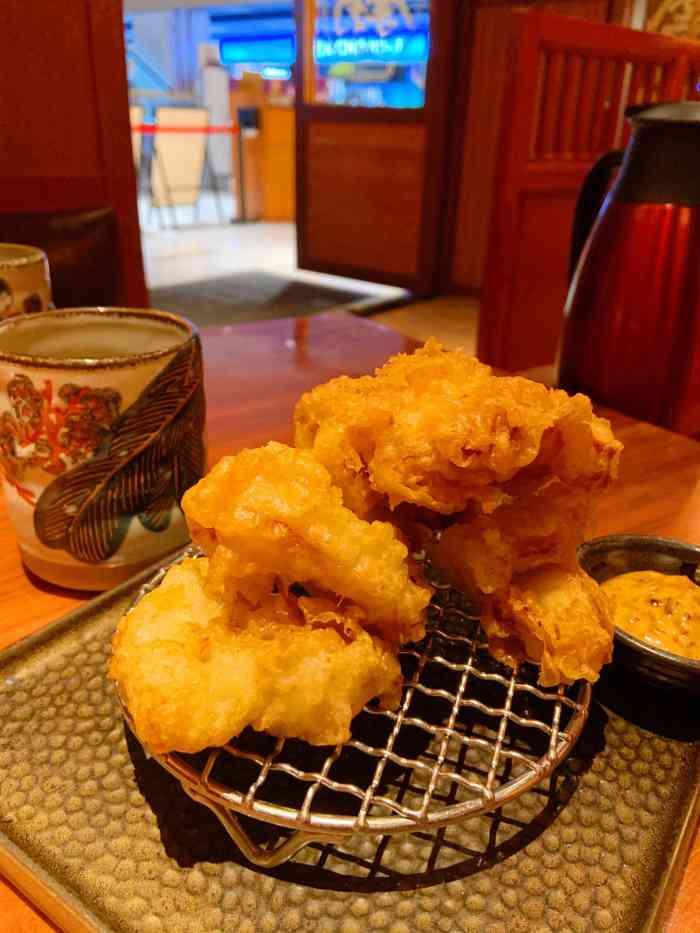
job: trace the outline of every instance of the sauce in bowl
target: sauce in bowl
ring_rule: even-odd
[[[601,584],[612,604],[614,625],[635,637],[657,648],[691,659],[700,660],[700,588],[687,577],[646,570],[624,573],[613,577]]]

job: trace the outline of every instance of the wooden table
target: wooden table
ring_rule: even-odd
[[[301,392],[340,373],[359,374],[371,371],[390,355],[415,349],[416,342],[372,321],[329,312],[307,319],[288,319],[208,329],[203,333],[210,451],[212,463],[223,454],[270,440],[291,440],[291,412]],[[591,532],[595,534],[629,531],[662,534],[700,544],[700,443],[615,413],[603,412],[611,418],[616,433],[625,445],[621,481],[604,495]],[[0,598],[3,610],[0,626],[0,648],[14,642],[84,602],[89,594],[67,591],[27,578],[20,561],[4,504],[0,508]],[[667,930],[671,933],[700,932],[700,840],[696,837],[688,865]],[[14,889],[0,879],[0,930],[15,933],[38,933],[56,929]]]

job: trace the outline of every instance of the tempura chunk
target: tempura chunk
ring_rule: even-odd
[[[139,737],[152,753],[176,751],[193,753],[208,747],[223,745],[249,725],[275,736],[301,738],[313,744],[337,744],[350,738],[350,722],[368,700],[378,696],[383,706],[395,706],[400,698],[401,674],[397,659],[386,644],[368,634],[349,615],[338,628],[337,613],[325,614],[323,606],[272,593],[257,610],[247,609],[245,625],[231,625],[222,598],[207,589],[208,560],[201,557],[171,567],[161,584],[122,619],[114,638],[109,676],[117,681]]]
[[[432,563],[453,585],[478,602],[483,594],[505,593],[513,575],[549,565],[575,566],[577,548],[583,539],[590,512],[590,493],[576,486],[571,487],[554,478],[536,492],[523,494],[487,515],[465,516],[444,530],[436,538],[422,538]]]
[[[591,489],[604,486],[616,475],[621,445],[615,439],[606,420],[594,415],[590,401],[583,395],[572,396],[519,377],[497,377],[486,365],[460,351],[446,351],[433,339],[413,354],[395,356],[373,375],[355,379],[340,377],[313,389],[301,398],[295,409],[295,444],[310,450],[329,469],[335,483],[342,488],[346,503],[359,514],[368,515],[377,507],[408,503],[447,515],[461,512],[476,504],[487,514],[511,499],[510,482],[526,475],[531,489],[553,477]]]
[[[606,596],[597,583],[576,567],[550,566],[514,577],[507,595],[486,599],[480,621],[488,637],[489,652],[497,659],[512,666],[527,658],[540,666],[539,683],[545,686],[571,683],[581,678],[593,682],[597,680],[602,666],[612,659],[613,629],[610,607]]]
[[[425,610],[431,596],[431,589],[410,579],[408,553],[395,528],[388,522],[362,520],[343,504],[341,491],[333,485],[329,471],[308,452],[271,442],[264,447],[244,451],[233,457],[224,457],[207,475],[184,495],[182,503],[193,539],[212,557],[212,566],[231,600],[240,596],[253,603],[261,598],[275,579],[284,590],[295,584],[303,586],[311,596],[331,596],[341,607],[351,602],[363,612],[363,625],[395,645],[423,637]]]

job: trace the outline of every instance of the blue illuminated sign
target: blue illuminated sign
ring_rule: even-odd
[[[314,54],[316,62],[328,65],[352,62],[402,63],[411,64],[427,62],[429,55],[429,33],[423,30],[411,32],[403,32],[384,37],[376,35],[364,36],[352,35],[339,37],[319,36],[315,39]]]
[[[219,43],[221,62],[226,65],[237,64],[275,64],[285,66],[291,66],[296,61],[296,44],[294,35],[253,38],[222,38]]]
[[[262,77],[267,80],[283,80],[285,81],[291,79],[292,72],[290,67],[275,65],[266,65],[261,70]]]

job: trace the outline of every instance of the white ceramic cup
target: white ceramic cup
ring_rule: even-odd
[[[46,254],[39,248],[24,245],[0,243],[0,319],[24,313],[38,313],[52,308],[52,302],[49,266]]]
[[[6,501],[26,567],[54,584],[85,589],[107,589],[188,542],[189,536],[179,504],[182,493],[205,473],[205,411],[200,338],[193,324],[167,312],[108,308],[83,308],[17,316],[0,321],[0,453]]]

